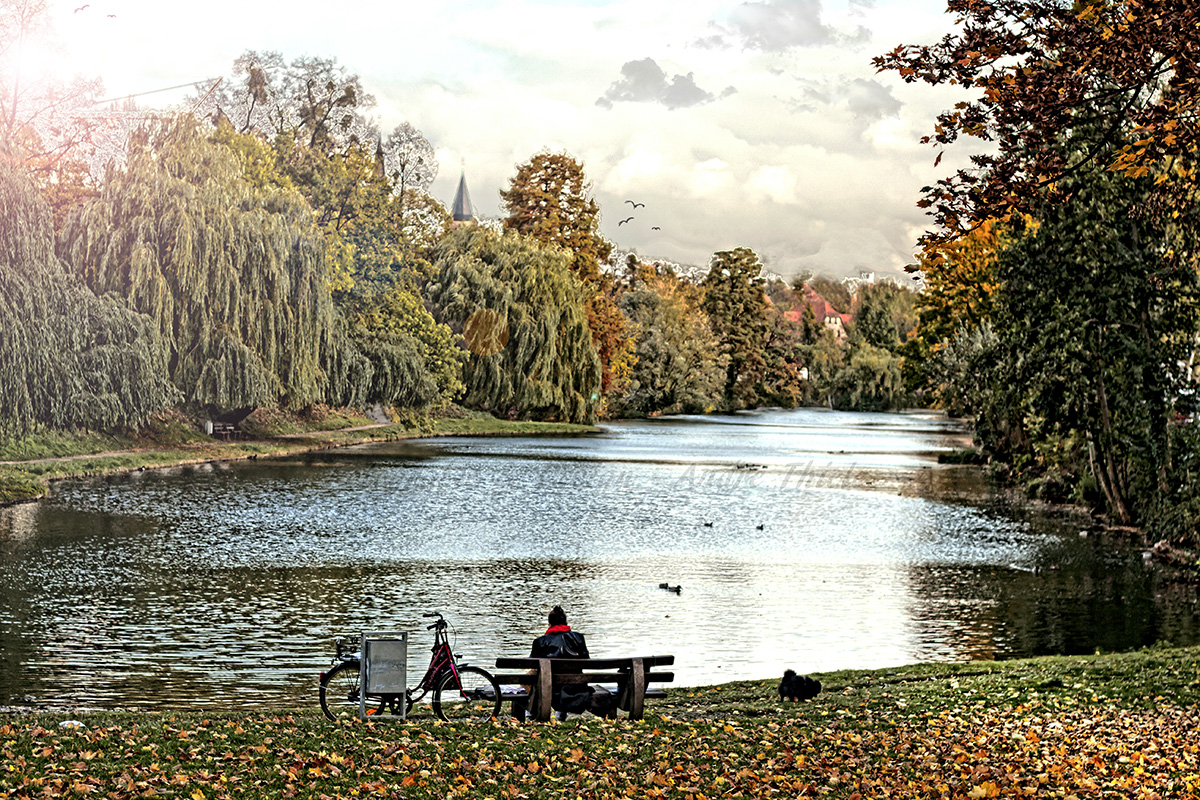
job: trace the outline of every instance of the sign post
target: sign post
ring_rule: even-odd
[[[401,721],[406,718],[407,632],[390,633],[374,632],[363,632],[361,639],[361,683],[359,716],[362,720],[367,718],[367,696],[397,695]]]

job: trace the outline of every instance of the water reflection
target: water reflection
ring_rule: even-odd
[[[477,663],[526,651],[552,604],[563,603],[597,655],[674,652],[678,682],[686,685],[809,670],[1134,647],[1155,641],[1193,642],[1200,638],[1195,589],[1160,586],[1134,547],[1080,535],[1076,523],[1009,508],[989,494],[978,469],[937,467],[936,452],[961,444],[962,430],[932,416],[794,411],[616,424],[599,437],[434,440],[359,447],[286,460],[177,468],[59,485],[44,503],[0,510],[0,695],[116,707],[287,705],[314,701],[317,672],[326,664],[333,635],[362,630],[410,630],[412,672],[420,674],[431,639],[420,613],[441,609],[456,627],[459,651]],[[657,588],[664,581],[684,586],[679,596]]]

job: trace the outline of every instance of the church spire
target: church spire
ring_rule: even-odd
[[[375,153],[375,167],[377,176],[385,179],[386,175],[385,156],[382,143],[382,138],[381,134],[377,134],[377,145]]]
[[[472,205],[465,178],[465,166],[464,166],[456,192],[452,206],[452,218],[455,223],[475,222]]]

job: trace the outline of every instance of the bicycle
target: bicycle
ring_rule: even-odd
[[[402,694],[367,694],[366,714],[398,713],[403,701],[405,716],[409,715],[414,705],[431,693],[431,706],[434,714],[446,722],[499,718],[502,702],[501,690],[493,675],[483,668],[459,663],[460,655],[453,653],[447,633],[448,624],[440,612],[429,612],[422,616],[437,618],[425,629],[435,631],[431,661],[419,683]],[[361,636],[336,638],[336,652],[331,669],[320,674],[319,697],[322,712],[331,720],[347,719],[358,716],[360,705],[361,667]]]

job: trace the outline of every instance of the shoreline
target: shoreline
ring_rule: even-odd
[[[1176,699],[1200,708],[1200,658],[1200,645],[1157,644],[1124,651],[1045,655],[998,660],[917,662],[905,665],[868,668],[848,668],[807,673],[822,683],[819,699],[831,700],[835,695],[852,693],[856,686],[890,687],[899,692],[945,683],[939,690],[950,691],[969,678],[1007,685],[1024,683],[1034,690],[1081,688],[1055,684],[1064,674],[1095,675],[1103,673],[1109,676],[1130,674],[1130,685],[1110,688],[1115,692],[1107,700],[1133,702],[1160,699],[1167,686],[1155,684],[1149,676],[1135,676],[1132,670],[1160,668],[1169,664],[1167,683],[1176,684]],[[309,714],[322,717],[315,695],[311,704],[302,706],[281,704],[258,709],[205,706],[165,709],[87,706],[67,703],[21,705],[17,696],[0,707],[0,725],[4,717],[36,717],[54,715],[141,717],[185,715],[196,716],[251,717],[265,713],[275,715]],[[733,702],[743,702],[748,694],[770,697],[780,682],[778,677],[733,680],[707,684],[688,685],[662,684],[668,697],[647,701],[647,715],[667,709],[684,710],[680,717],[707,713],[714,700],[703,695],[731,694]],[[1028,685],[1030,675],[1040,676],[1041,680]],[[1143,693],[1148,687],[1157,690],[1151,696]],[[413,720],[427,721],[415,713]],[[1180,664],[1190,668],[1180,671]]]
[[[441,437],[478,436],[493,437],[537,435],[563,436],[600,434],[601,426],[571,423],[501,420],[486,413],[455,409],[451,414],[428,421],[424,426],[412,427],[400,422],[373,422],[357,412],[351,417],[338,410],[329,414],[349,424],[335,428],[321,427],[322,419],[298,420],[273,409],[259,409],[265,413],[265,426],[281,430],[234,440],[218,440],[199,432],[199,422],[170,412],[141,433],[118,437],[108,434],[47,432],[48,449],[76,449],[84,439],[106,443],[84,451],[24,459],[0,458],[0,508],[38,501],[48,496],[53,482],[199,464],[284,456],[370,443]],[[892,413],[911,415],[918,414],[946,418],[945,412],[934,409],[903,409]],[[111,442],[136,442],[142,446],[108,447]],[[963,449],[971,449],[969,440],[962,441]]]
[[[0,508],[39,501],[48,496],[53,482],[200,464],[251,460],[317,452],[362,444],[444,437],[488,436],[593,435],[601,431],[600,427],[567,423],[519,421],[513,422],[491,418],[446,418],[437,420],[430,429],[408,427],[401,423],[381,423],[328,430],[311,430],[227,441],[213,440],[29,459],[0,461]]]

